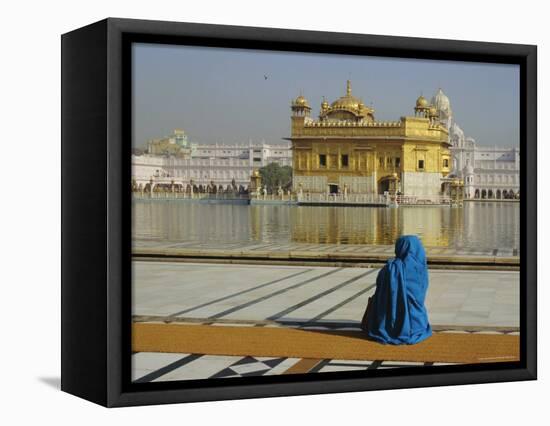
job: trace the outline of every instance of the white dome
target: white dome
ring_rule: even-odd
[[[444,93],[441,88],[439,88],[436,94],[432,97],[431,104],[436,107],[438,111],[445,113],[448,117],[449,116],[453,113],[452,112],[449,99]]]

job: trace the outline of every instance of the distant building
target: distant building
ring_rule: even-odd
[[[181,157],[186,157],[190,156],[191,152],[187,136],[183,130],[179,129],[174,129],[173,135],[158,139],[149,140],[147,146],[147,153],[151,155],[173,155]]]
[[[157,183],[169,183],[173,180],[175,184],[186,186],[192,181],[197,186],[201,185],[205,187],[213,182],[217,186],[221,186],[225,188],[229,185],[248,187],[253,170],[260,168],[271,163],[277,163],[282,166],[292,166],[292,154],[289,143],[273,144],[252,142],[237,144],[201,144],[189,143],[186,136],[179,144],[176,137],[180,131],[176,131],[172,137],[149,141],[148,146],[148,153],[143,155],[132,155],[132,177],[138,187],[143,187],[153,179]]]
[[[515,198],[519,195],[520,187],[519,175],[520,169],[520,152],[519,147],[481,146],[476,144],[475,139],[465,136],[464,132],[454,119],[450,101],[440,88],[432,99],[432,104],[439,110],[441,123],[447,127],[449,135],[450,149],[452,156],[452,171],[450,176],[460,177],[464,182],[464,198],[499,199]]]

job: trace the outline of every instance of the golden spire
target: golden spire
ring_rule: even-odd
[[[351,83],[349,79],[348,78],[347,83],[346,93],[349,97],[351,94]]]

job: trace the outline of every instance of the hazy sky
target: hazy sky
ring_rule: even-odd
[[[414,114],[413,108],[416,98],[422,93],[429,101],[440,86],[450,99],[455,118],[467,136],[474,137],[479,145],[519,146],[519,66],[509,65],[406,59],[394,59],[327,54],[295,53],[147,44],[136,44],[133,48],[133,122],[134,146],[145,146],[148,139],[170,135],[175,128],[184,128],[192,142],[207,143],[221,142],[228,143],[264,140],[269,143],[278,143],[290,135],[290,101],[302,92],[313,108],[312,116],[317,117],[323,95],[330,102],[345,94],[346,80],[352,80],[352,93],[374,107],[376,120],[398,120],[401,116]]]

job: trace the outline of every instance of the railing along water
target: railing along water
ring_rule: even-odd
[[[215,200],[245,200],[249,199],[249,194],[229,193],[220,193],[214,194],[210,193],[196,193],[182,192],[160,191],[158,192],[133,192],[133,197],[136,199],[146,199],[169,200],[179,199],[194,200],[206,200],[210,199]]]
[[[297,202],[298,204],[349,205],[380,206],[398,206],[449,205],[453,205],[459,202],[448,196],[439,195],[425,196],[416,195],[368,194],[342,194],[316,193],[294,194],[268,194],[224,193],[195,193],[171,191],[159,191],[147,192],[133,192],[133,197],[136,199],[148,200],[152,199],[157,200],[217,200],[221,201],[250,200],[276,202]]]

